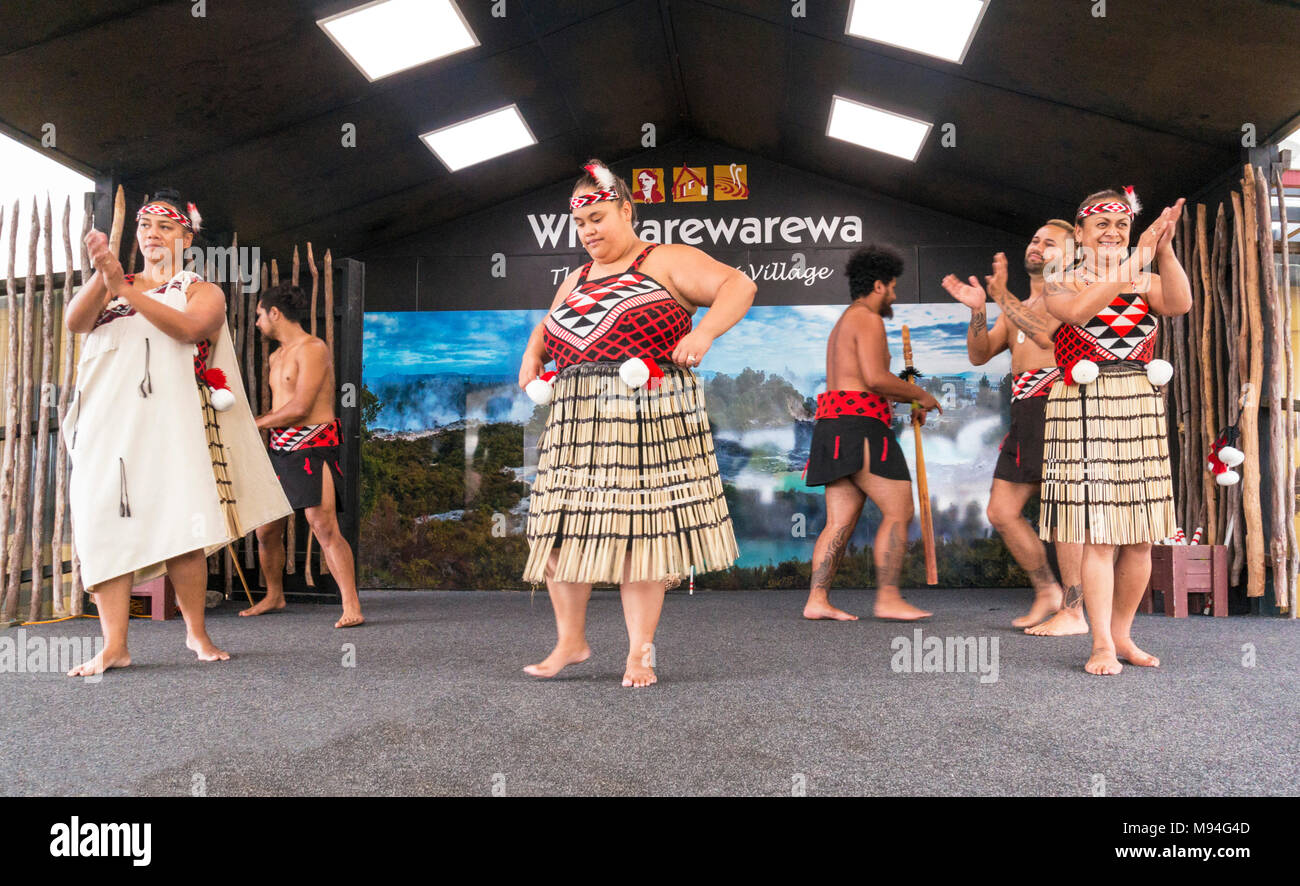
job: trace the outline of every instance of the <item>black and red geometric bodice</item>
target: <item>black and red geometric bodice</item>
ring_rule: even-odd
[[[1153,359],[1159,320],[1139,293],[1130,292],[1117,294],[1109,305],[1083,325],[1062,324],[1056,333],[1054,351],[1057,364],[1064,369],[1084,359],[1096,362],[1131,361],[1146,363]]]
[[[663,285],[638,270],[642,261],[659,244],[650,244],[637,257],[626,272],[588,281],[591,262],[584,266],[572,291],[546,318],[543,325],[544,341],[549,357],[555,361],[557,370],[579,362],[622,361],[635,357],[663,360],[668,358],[677,344],[692,328],[691,316]]]

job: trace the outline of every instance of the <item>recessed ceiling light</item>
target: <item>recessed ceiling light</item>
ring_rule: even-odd
[[[988,0],[865,0],[851,0],[846,32],[850,35],[958,63],[962,63],[978,26],[988,5]]]
[[[538,143],[524,120],[516,105],[511,105],[421,135],[420,137],[450,171],[455,172],[465,167]]]
[[[376,0],[316,22],[353,63],[372,81],[480,45],[453,0]]]
[[[837,95],[833,100],[827,131],[828,136],[911,161],[915,160],[933,124],[860,103]]]

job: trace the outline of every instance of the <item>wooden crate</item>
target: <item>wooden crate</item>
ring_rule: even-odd
[[[147,614],[152,620],[164,620],[176,617],[179,613],[174,589],[168,577],[165,575],[151,581],[135,586],[131,592],[131,613],[137,615]],[[138,607],[144,611],[137,611]]]
[[[1151,576],[1140,607],[1141,611],[1148,613],[1154,612],[1154,592],[1160,592],[1163,596],[1165,614],[1175,617],[1187,617],[1189,610],[1189,594],[1209,594],[1213,617],[1227,617],[1228,611],[1227,548],[1222,545],[1153,545],[1151,549],[1152,565]]]

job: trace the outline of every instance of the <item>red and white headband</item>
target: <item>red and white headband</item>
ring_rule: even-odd
[[[570,207],[574,210],[602,201],[619,199],[616,179],[611,171],[605,166],[597,162],[592,162],[583,166],[586,170],[597,182],[600,186],[598,190],[571,198]]]
[[[1107,201],[1089,205],[1080,209],[1077,216],[1078,219],[1083,219],[1090,215],[1109,212],[1122,213],[1132,216],[1142,209],[1136,195],[1135,190],[1132,186],[1126,186],[1124,190],[1129,202],[1125,203],[1120,201]]]
[[[156,215],[169,218],[196,232],[200,229],[202,219],[198,212],[197,207],[192,203],[187,204],[188,217],[175,210],[169,205],[162,203],[150,203],[141,207],[137,214],[137,221],[146,214]]]

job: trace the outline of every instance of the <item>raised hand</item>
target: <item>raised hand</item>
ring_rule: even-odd
[[[101,232],[93,230],[86,236],[85,241],[90,259],[95,268],[104,278],[106,284],[110,290],[116,292],[116,288],[125,281],[120,263],[109,248],[107,236]]]
[[[968,283],[963,283],[955,275],[949,274],[941,282],[942,287],[957,301],[973,310],[977,310],[983,307],[987,300],[986,293],[974,276],[970,277]]]
[[[1168,213],[1168,221],[1165,231],[1159,239],[1155,248],[1158,252],[1172,248],[1172,241],[1176,235],[1185,199],[1180,197],[1173,206],[1168,208],[1162,212],[1162,216]]]
[[[992,264],[992,274],[986,277],[985,281],[990,293],[1005,294],[1008,274],[1008,266],[1006,257],[1004,253],[1000,252],[995,255]]]

